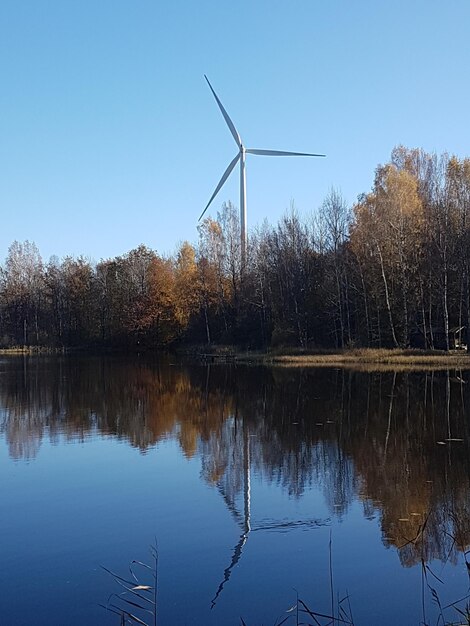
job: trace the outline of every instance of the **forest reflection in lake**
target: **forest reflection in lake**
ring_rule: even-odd
[[[311,607],[324,612],[329,610],[328,542],[332,532],[335,589],[350,592],[356,624],[418,624],[423,618],[421,563],[429,564],[444,582],[433,582],[444,604],[465,596],[469,585],[463,555],[470,545],[469,376],[467,372],[406,373],[195,365],[122,358],[11,358],[0,360],[0,492],[2,507],[0,543],[5,563],[0,608],[10,624],[51,623],[117,623],[99,607],[116,588],[99,569],[100,563],[122,572],[133,558],[145,558],[145,549],[157,535],[160,554],[159,612],[161,624],[236,624],[242,615],[249,625],[272,621],[293,604],[293,586]],[[426,618],[435,611],[428,589],[424,589]],[[17,594],[26,574],[29,580],[19,609]]]

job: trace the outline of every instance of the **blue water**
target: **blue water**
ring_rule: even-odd
[[[464,442],[436,445],[447,429],[446,402],[423,407],[410,392],[430,382],[417,375],[413,380],[395,382],[391,422],[389,388],[393,382],[389,374],[380,375],[380,384],[389,392],[377,395],[378,375],[360,374],[351,379],[337,372],[274,374],[270,371],[220,366],[209,371],[200,366],[115,359],[36,359],[10,358],[0,363],[0,624],[25,625],[119,624],[119,618],[99,605],[124,605],[115,595],[123,591],[102,566],[128,579],[131,560],[151,563],[150,545],[158,543],[158,624],[205,625],[254,624],[270,624],[289,615],[294,625],[297,592],[312,610],[331,615],[331,580],[333,584],[333,610],[338,612],[338,600],[349,594],[342,607],[353,613],[355,624],[419,624],[423,619],[423,596],[427,620],[438,619],[428,588],[424,587],[419,553],[444,583],[428,578],[444,605],[469,593],[463,550],[453,547],[448,559],[438,557],[451,545],[437,534],[427,535],[409,559],[401,537],[391,542],[384,537],[405,524],[404,536],[413,530],[411,513],[437,516],[436,529],[447,527],[450,501],[463,519],[468,503],[468,415],[459,400],[460,389],[451,387],[452,427]],[[433,381],[436,395],[442,396],[448,385],[442,373]],[[369,419],[354,411],[363,407],[364,386],[369,388]],[[141,584],[152,584],[150,571],[135,567]],[[429,494],[425,490],[447,469],[447,479]],[[427,435],[423,438],[422,418],[429,409]],[[462,520],[462,544],[466,544],[468,520]],[[419,424],[409,424],[420,414]]]

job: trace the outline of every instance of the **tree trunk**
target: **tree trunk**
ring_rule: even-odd
[[[364,307],[366,323],[367,342],[367,346],[370,347],[370,341],[371,335],[369,317],[367,295],[362,267],[359,263],[359,268],[361,280],[362,289],[363,293]]]
[[[467,316],[466,341],[467,353],[469,348],[468,348],[470,341],[470,268],[467,260],[466,271],[466,294]]]
[[[449,351],[449,325],[448,302],[448,277],[447,260],[445,257],[444,264],[444,274],[443,278],[444,282],[443,291],[443,312],[444,326],[445,340],[446,350]]]
[[[208,345],[212,344],[211,343],[210,331],[208,317],[207,310],[207,306],[208,305],[204,304],[204,310],[205,322],[207,341]]]
[[[421,312],[423,325],[424,343],[424,348],[427,349],[428,347],[428,337],[426,320],[425,305],[424,293],[422,281],[420,277],[420,285],[421,307]]]
[[[379,256],[380,261],[382,278],[384,283],[385,296],[386,300],[386,304],[388,313],[393,342],[394,342],[394,347],[398,348],[398,342],[396,338],[395,330],[393,320],[391,308],[387,281],[385,273],[382,254],[379,246],[377,243],[377,248]]]

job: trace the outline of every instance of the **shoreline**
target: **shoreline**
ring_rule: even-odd
[[[40,354],[49,355],[53,355],[66,354],[70,352],[70,349],[64,348],[52,348],[41,346],[21,346],[23,347],[0,348],[0,355],[6,355],[4,356],[13,355],[36,355]]]
[[[281,351],[262,353],[235,353],[234,362],[287,367],[301,367],[318,368],[337,367],[357,369],[379,369],[422,370],[445,369],[470,369],[470,354],[462,351],[454,351],[450,352],[403,349],[378,349],[368,348],[337,351]]]
[[[174,354],[207,363],[228,363],[271,366],[291,368],[347,368],[359,370],[383,369],[394,370],[422,370],[455,369],[470,370],[470,353],[462,350],[448,352],[437,350],[403,349],[380,349],[372,348],[332,350],[273,349],[265,352],[259,351],[241,351],[232,346],[192,346],[185,350],[177,349]],[[84,356],[102,354],[135,354],[139,352],[132,350],[118,349],[56,348],[33,346],[18,346],[10,348],[0,348],[0,356],[59,355],[80,354]],[[147,354],[160,355],[169,351],[143,350]]]

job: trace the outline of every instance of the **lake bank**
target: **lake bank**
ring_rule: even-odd
[[[359,369],[381,368],[405,370],[452,369],[470,369],[470,356],[467,352],[459,351],[452,352],[415,350],[409,349],[352,349],[332,352],[326,351],[317,352],[309,351],[280,351],[262,353],[258,352],[235,353],[233,359],[238,362],[293,367],[341,367]],[[214,358],[223,358],[223,354]]]
[[[470,369],[470,353],[461,350],[448,352],[437,350],[364,348],[337,350],[304,350],[296,348],[286,349],[274,349],[266,351],[240,351],[234,346],[193,346],[173,352],[152,350],[148,348],[139,350],[102,348],[53,348],[42,346],[16,346],[16,347],[0,349],[0,356],[17,355],[83,355],[135,354],[144,353],[148,355],[155,354],[159,356],[175,354],[206,363],[234,363],[283,367],[322,368],[348,368],[363,371],[377,370],[388,371],[404,371],[458,369]]]
[[[41,346],[15,346],[17,347],[5,348],[0,348],[0,355],[32,355],[43,354],[47,355],[54,354],[65,354],[70,351],[66,348],[53,348]]]

